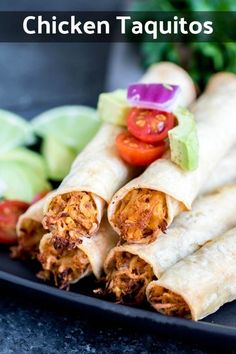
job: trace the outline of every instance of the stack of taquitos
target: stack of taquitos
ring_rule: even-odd
[[[48,229],[50,234],[44,237],[40,245],[40,260],[45,271],[53,273],[57,282],[64,286],[77,279],[76,270],[82,267],[80,263],[82,256],[78,255],[78,251],[85,242],[86,238],[90,238],[94,241],[99,231],[99,226],[106,206],[111,199],[115,191],[130,178],[133,176],[134,169],[123,162],[116,152],[115,143],[116,136],[122,129],[120,127],[104,124],[97,135],[78,157],[73,164],[70,172],[56,192],[54,192],[46,202],[44,210],[45,216],[43,222],[45,229]],[[182,93],[180,96],[181,103],[185,105],[189,105],[195,97],[195,90],[193,82],[186,72],[181,68],[173,64],[167,63],[163,63],[152,67],[145,77],[145,80],[151,81],[164,82],[179,84],[182,89]],[[74,256],[76,252],[76,263]]]
[[[236,139],[236,121],[233,114],[236,110],[236,77],[234,74],[222,73],[213,76],[208,85],[206,91],[198,100],[192,110],[196,118],[199,142],[199,166],[194,172],[187,172],[182,170],[168,159],[160,159],[150,165],[141,176],[131,181],[117,192],[114,196],[108,208],[108,214],[109,220],[114,229],[118,232],[122,240],[131,243],[149,243],[154,241],[171,223],[174,217],[184,210],[190,209],[193,201],[199,193],[204,184],[216,166],[233,147]]]
[[[67,286],[69,282],[78,280],[78,275],[84,276],[92,271],[99,278],[102,271],[102,267],[103,261],[109,251],[112,250],[108,256],[105,265],[108,282],[107,291],[117,295],[117,300],[121,301],[125,298],[132,298],[133,302],[143,302],[145,287],[152,280],[154,276],[158,278],[164,271],[167,268],[186,255],[194,251],[200,245],[212,235],[215,236],[215,230],[223,230],[233,223],[234,217],[235,187],[226,188],[214,195],[202,198],[194,204],[192,212],[185,212],[177,218],[172,226],[168,231],[166,235],[162,235],[159,239],[152,244],[146,245],[129,245],[112,248],[116,245],[117,239],[111,229],[106,224],[104,229],[100,231],[99,236],[91,239],[83,237],[83,245],[79,244],[77,250],[67,252],[67,266],[64,261],[66,252],[59,262],[55,262],[55,255],[61,251],[56,251],[48,244],[50,236],[46,235],[41,245],[41,251],[44,256],[40,259],[44,265],[44,269],[53,271],[54,279],[59,286],[63,287]],[[39,244],[43,236],[46,232],[42,226],[44,198],[33,205],[19,219],[17,226],[18,241],[19,245],[13,248],[13,256],[20,258],[37,258],[39,251]],[[130,267],[131,260],[133,260],[133,270],[136,274],[137,285],[134,290],[130,291],[130,280],[128,274],[126,278],[127,282],[125,289],[117,287],[115,292],[112,285],[113,278],[119,282],[119,278],[127,272],[127,266],[125,269],[123,262]],[[75,255],[78,259],[79,254],[84,261],[79,268],[68,272],[72,262],[72,268],[76,267],[72,260]],[[136,267],[140,264],[150,271],[144,277],[144,273],[138,274]],[[236,167],[232,176],[232,170],[224,170],[224,178],[231,177],[236,179]],[[116,259],[117,255],[121,260],[120,265],[124,270],[120,273],[116,271]],[[221,174],[216,174],[212,187],[221,183]],[[236,154],[229,154],[227,166],[231,162],[236,163]],[[206,226],[204,233],[198,232],[194,228],[198,220],[200,228]],[[47,259],[47,249],[51,250],[53,257]],[[88,259],[95,259],[96,265],[90,266]],[[219,166],[218,171],[222,171],[224,166]],[[197,234],[200,236],[198,240],[194,238]],[[188,235],[183,240],[182,235]],[[227,203],[232,207],[226,208]],[[211,189],[210,182],[207,189]],[[86,272],[81,270],[84,266]],[[60,267],[61,273],[56,269]],[[140,281],[140,275],[144,282]],[[46,254],[44,254],[44,248],[46,249]],[[163,258],[165,263],[162,266]],[[131,278],[134,276],[131,271]],[[222,215],[222,210],[226,213]],[[208,218],[210,214],[212,219]],[[197,220],[195,216],[199,216]],[[170,237],[166,238],[168,234]]]
[[[174,221],[165,234],[160,235],[158,239],[152,243],[148,244],[125,244],[114,248],[110,251],[106,260],[104,268],[106,273],[106,293],[112,294],[118,302],[126,303],[139,304],[145,300],[145,294],[146,288],[152,280],[160,278],[167,269],[183,258],[199,249],[204,243],[215,238],[236,225],[235,211],[236,209],[236,184],[224,188],[211,194],[197,198],[192,210],[181,213]]]
[[[90,236],[96,233],[105,209],[115,192],[130,179],[135,176],[135,169],[125,163],[118,155],[115,145],[115,138],[123,130],[119,126],[104,124],[96,136],[80,154],[74,162],[70,172],[56,192],[48,198],[44,211],[45,217],[43,222],[44,226],[51,233],[55,248],[62,248],[79,240],[81,236]],[[182,105],[188,106],[194,99],[196,95],[195,88],[193,82],[189,76],[183,69],[172,63],[161,63],[151,67],[144,76],[144,81],[155,82],[166,82],[180,85],[182,92],[179,98]]]

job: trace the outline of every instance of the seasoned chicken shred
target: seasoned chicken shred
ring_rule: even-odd
[[[36,259],[39,252],[39,245],[40,241],[45,233],[45,231],[41,223],[31,219],[25,219],[22,223],[20,230],[19,229],[18,245],[11,248],[11,258],[28,259]]]
[[[77,248],[70,250],[66,249],[60,250],[56,250],[53,246],[50,238],[44,241],[43,249],[40,254],[38,258],[41,263],[44,270],[37,275],[41,278],[48,279],[50,275],[53,275],[55,285],[63,289],[68,289],[70,284],[87,274],[91,269],[90,263],[88,258],[86,254],[81,250]]]
[[[185,318],[191,318],[191,313],[189,307],[182,297],[179,295],[167,289],[165,289],[161,287],[153,287],[150,292],[149,299],[149,300],[152,304],[153,307],[159,312],[163,314],[171,316],[175,316]]]
[[[145,293],[147,285],[153,280],[155,279],[151,266],[139,257],[135,255],[131,254],[127,252],[117,252],[114,257],[112,263],[111,268],[108,273],[106,279],[106,286],[105,293],[113,295],[118,303],[136,304],[140,304],[144,302],[146,297]]]
[[[43,223],[44,227],[52,232],[54,243],[54,247],[58,249],[67,247],[70,245],[75,245],[79,241],[81,236],[87,236],[96,231],[97,225],[97,209],[91,194],[86,192],[70,192],[54,197],[49,206],[48,212],[44,218]]]
[[[156,237],[154,233],[158,230],[165,231],[167,224],[166,220],[167,218],[167,210],[166,199],[164,193],[148,189],[135,189],[131,191],[120,201],[112,219],[112,223],[120,229],[122,239],[129,243],[149,243],[154,241]]]

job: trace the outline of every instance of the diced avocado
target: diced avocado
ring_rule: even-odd
[[[56,181],[61,181],[69,172],[71,165],[75,158],[77,154],[75,150],[65,145],[60,141],[53,137],[48,136],[43,140],[42,149],[42,154],[45,158],[47,169],[47,173],[49,178]]]
[[[30,166],[32,170],[44,179],[48,178],[47,177],[46,164],[42,156],[39,154],[35,152],[23,147],[19,147],[19,148],[14,149],[4,154],[0,155],[0,163],[1,165],[1,161],[6,161],[19,162],[24,163]]]
[[[178,126],[169,131],[169,135],[171,155],[171,160],[178,165],[184,170],[189,171],[194,170],[198,167],[199,159],[199,144],[198,140],[197,129],[193,114],[184,108],[180,107],[174,112],[178,122]]]
[[[31,202],[34,196],[38,193],[42,191],[51,189],[50,184],[37,173],[31,166],[27,164],[22,162],[8,161],[0,161],[0,197],[3,197],[7,199],[14,199],[24,201]]]
[[[117,125],[126,126],[127,124],[127,115],[130,109],[130,107],[126,97],[128,91],[119,89],[112,92],[107,93],[103,93],[99,95],[98,106],[98,113],[101,119],[102,120],[109,123]]]

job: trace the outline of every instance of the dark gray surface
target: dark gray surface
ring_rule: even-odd
[[[122,328],[109,323],[104,323],[102,318],[87,321],[85,315],[67,313],[63,308],[50,310],[46,298],[43,304],[37,305],[35,299],[29,300],[20,299],[20,294],[16,294],[5,293],[0,299],[0,352],[4,354],[13,353],[38,353],[52,354],[75,353],[157,353],[169,354],[173,353],[184,354],[190,353],[195,354],[203,354],[205,351],[187,346],[175,341],[161,339],[158,335],[149,334],[144,331],[142,332],[138,331],[134,328]]]
[[[109,46],[105,44],[20,44],[14,45],[0,44],[0,107],[11,109],[29,118],[45,109],[61,104],[96,104],[98,93],[103,90],[105,83],[105,77],[109,54]],[[51,310],[46,306],[47,300],[25,299],[16,291],[0,290],[0,353],[20,353],[48,353],[138,353],[204,353],[200,350],[191,348],[172,340],[162,340],[158,335],[136,332],[135,328],[126,329],[104,324],[102,318],[95,323],[80,314],[65,314],[61,308]],[[17,9],[49,9],[49,3],[51,9],[94,9],[94,1],[61,1],[1,0],[0,10]],[[100,9],[116,9],[119,1],[104,0],[99,2]]]

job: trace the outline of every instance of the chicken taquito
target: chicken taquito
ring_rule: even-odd
[[[147,296],[148,300],[155,310],[163,314],[187,318],[194,320],[199,320],[215,312],[224,304],[236,299],[236,227],[219,237],[205,244],[201,249],[177,263],[166,271],[158,281],[151,282],[147,288]]]
[[[37,276],[46,280],[53,278],[56,286],[64,289],[68,289],[69,285],[78,281],[84,277],[93,273],[98,280],[100,278],[103,268],[104,261],[108,253],[117,243],[117,234],[112,229],[106,219],[104,218],[97,233],[91,238],[85,236],[81,238],[81,242],[77,243],[75,247],[59,248],[54,248],[54,241],[51,234],[45,234],[40,242],[39,247],[40,252],[38,258],[41,263],[43,270]]]
[[[190,209],[194,200],[216,166],[233,147],[236,139],[236,121],[234,118],[234,113],[236,109],[236,75],[227,73],[219,73],[212,77],[205,92],[197,101],[192,110],[196,120],[199,145],[199,164],[197,169],[193,171],[184,171],[175,164],[168,158],[162,158],[152,163],[141,175],[124,186],[114,195],[108,209],[108,217],[110,222],[113,227],[119,234],[122,241],[130,243],[149,243],[154,241],[172,222],[174,218],[182,211]]]

